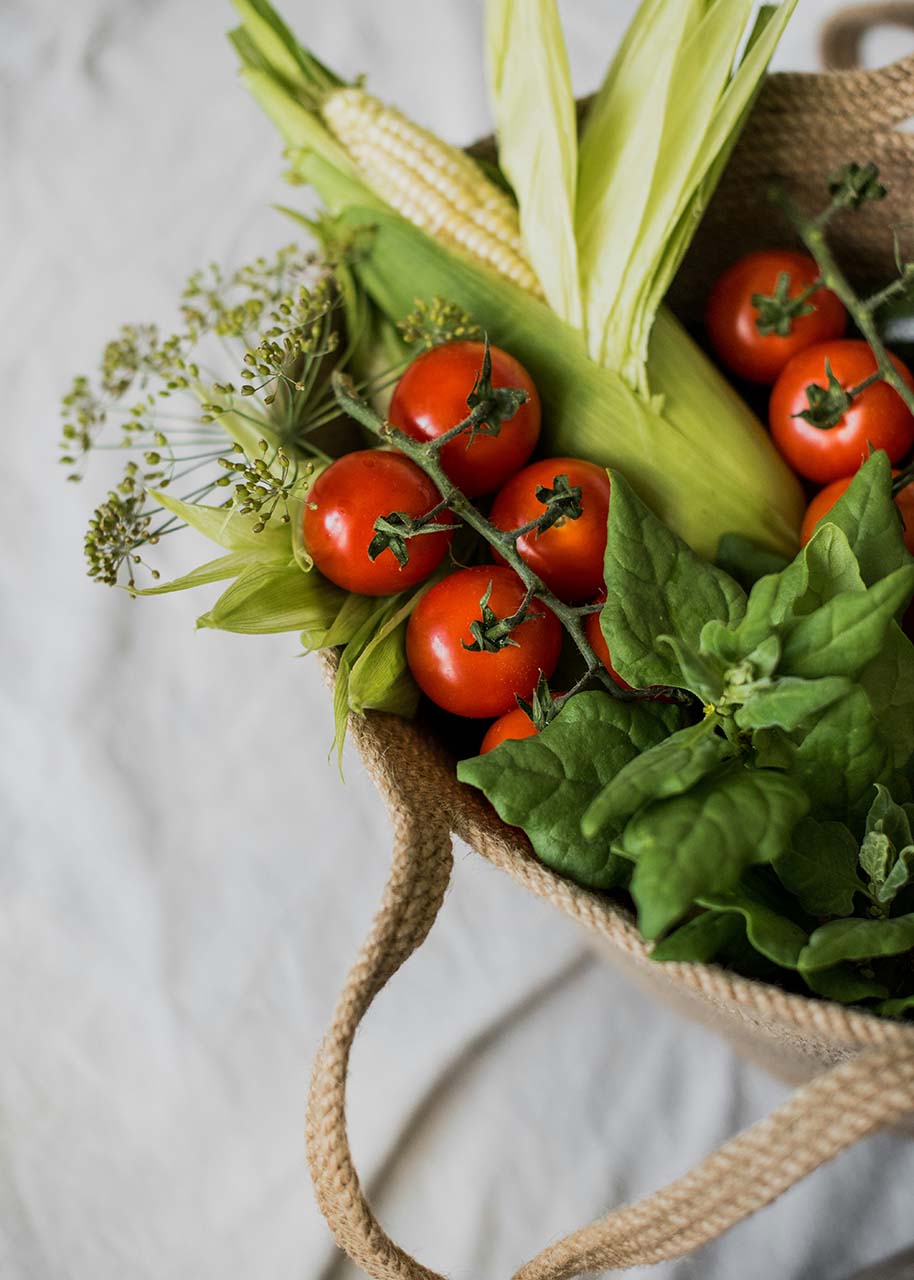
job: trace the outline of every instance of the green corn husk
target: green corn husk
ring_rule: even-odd
[[[738,69],[730,75],[735,31],[746,22],[746,0],[681,0],[690,12],[673,31],[655,25],[659,15],[672,16],[679,0],[645,0],[611,70],[581,141],[576,218],[577,242],[588,333],[564,322],[554,310],[461,252],[447,248],[387,208],[367,187],[320,120],[320,95],[327,91],[326,68],[316,77],[307,60],[264,0],[234,0],[245,26],[232,37],[242,57],[244,81],[280,129],[289,148],[293,179],[314,186],[343,231],[374,227],[373,247],[357,266],[359,281],[382,311],[397,321],[421,298],[443,297],[456,303],[532,370],[544,403],[543,447],[551,452],[581,456],[622,471],[659,516],[701,553],[713,558],[722,535],[732,532],[766,548],[793,552],[804,505],[802,491],[752,412],[659,301],[686,249],[794,1],[762,14]],[[594,182],[596,138],[619,126],[613,103],[620,95],[633,118],[653,114],[651,76],[638,88],[626,63],[634,48],[653,48],[662,29],[673,48],[666,74],[674,87],[700,54],[696,33],[716,36],[717,93],[698,94],[705,130],[661,193],[659,162],[682,132],[682,122],[656,118],[643,127],[655,143],[648,191],[639,190],[639,168],[623,149],[617,161],[629,166],[629,194],[634,206],[618,213],[627,230],[631,264],[602,260],[594,245],[608,235],[611,219],[583,232],[582,193]],[[515,183],[533,221],[521,206],[521,223],[534,263],[548,252],[549,221],[567,219],[568,187],[567,105],[559,53],[548,82],[556,104],[553,136],[540,161],[546,174],[564,172],[552,216],[540,190],[517,182],[524,146],[507,142]],[[618,285],[607,297],[626,317],[624,331],[602,342],[593,359],[594,332],[610,333],[596,300],[611,275]],[[574,292],[560,302],[554,281],[546,293],[574,319]],[[490,30],[505,30],[494,10],[508,0],[493,0]],[[524,23],[527,40],[537,39],[536,24]],[[494,78],[506,85],[504,65]],[[658,202],[646,216],[652,192]],[[507,47],[501,61],[517,56]]]

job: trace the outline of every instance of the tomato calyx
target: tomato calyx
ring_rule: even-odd
[[[560,474],[554,477],[552,489],[542,485],[536,487],[535,494],[536,498],[545,508],[543,514],[513,533],[517,536],[536,530],[537,536],[563,519],[578,520],[583,513],[582,497],[583,491],[581,485],[570,485],[568,474]]]
[[[869,162],[862,166],[852,161],[842,166],[829,177],[828,188],[832,201],[822,220],[843,208],[856,210],[869,201],[881,201],[887,194],[887,189],[879,180],[879,169],[875,163]]]
[[[499,436],[503,423],[512,419],[529,397],[525,389],[512,387],[494,387],[492,383],[492,366],[489,340],[487,333],[484,338],[484,350],[481,368],[466,402],[471,411],[469,418],[450,431],[430,442],[435,449],[440,449],[444,443],[464,431],[468,430],[467,449],[471,446],[477,435]]]
[[[805,391],[809,407],[790,416],[801,418],[816,428],[827,430],[838,425],[855,398],[870,385],[883,379],[883,373],[879,369],[851,388],[844,388],[833,372],[830,362],[826,358],[825,367],[827,382],[826,386],[816,383],[808,384]]]
[[[463,648],[469,652],[479,652],[496,653],[509,646],[516,646],[517,642],[512,637],[511,633],[524,622],[539,612],[530,608],[535,589],[528,587],[518,609],[512,614],[500,619],[489,604],[493,587],[491,579],[480,601],[481,617],[470,622],[469,629],[473,639],[472,643],[461,642]]]
[[[781,271],[778,276],[774,290],[772,294],[753,293],[750,300],[757,313],[755,324],[760,335],[767,336],[774,334],[780,337],[786,337],[791,333],[794,320],[813,313],[817,308],[807,300],[822,287],[823,282],[820,276],[794,296],[790,296],[791,275],[786,271]]]
[[[542,732],[561,710],[568,698],[558,698],[551,690],[545,674],[541,671],[535,688],[529,701],[517,696],[517,704],[527,715],[538,732]]]
[[[435,518],[440,512],[448,508],[448,500],[443,500],[422,517],[415,517],[403,512],[395,511],[376,519],[373,526],[375,534],[368,547],[369,560],[374,561],[388,548],[403,568],[409,563],[408,540],[421,535],[452,531],[454,524],[437,522]]]

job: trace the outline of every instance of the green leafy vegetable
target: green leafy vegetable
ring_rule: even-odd
[[[784,556],[761,547],[746,538],[734,533],[727,533],[720,539],[715,560],[716,565],[738,582],[748,592],[761,577],[781,572],[789,562]]]
[[[658,637],[669,636],[690,648],[697,648],[703,626],[711,618],[731,624],[739,621],[745,611],[746,595],[730,577],[701,559],[674,533],[659,521],[619,474],[613,472],[605,563],[606,603],[601,615],[601,628],[609,646],[615,668],[628,683],[639,689],[654,684],[687,687],[682,669],[670,646],[658,645]]]
[[[618,769],[662,740],[669,732],[675,713],[655,704],[623,702],[597,692],[576,694],[551,724],[536,737],[503,743],[487,755],[463,761],[457,766],[460,780],[482,789],[505,823],[524,828],[538,856],[548,865],[588,887],[611,888],[627,878],[627,864],[614,853],[613,833],[605,831],[589,842],[582,839],[580,827],[581,814]]]
[[[914,594],[914,565],[902,567],[863,592],[843,592],[834,596],[814,611],[787,624],[780,668],[787,674],[813,679],[825,676],[857,676],[882,650],[886,633],[896,613]]]
[[[772,861],[783,852],[793,828],[808,808],[808,798],[793,780],[775,771],[746,768],[736,762],[702,780],[683,795],[650,803],[628,822],[622,841],[622,851],[637,862],[631,888],[639,910],[639,925],[647,938],[656,938],[684,915],[693,900],[732,890],[748,865]]]
[[[914,1010],[914,994],[883,1001],[875,1010],[883,1016],[894,1018],[902,1017],[906,1013]]]
[[[746,873],[736,887],[728,892],[702,896],[700,904],[717,912],[736,913],[742,917],[749,940],[758,952],[782,967],[794,969],[808,940],[808,931],[790,918],[791,904],[776,892],[776,887],[751,871]]]
[[[885,451],[875,451],[857,474],[849,487],[828,513],[826,521],[839,527],[846,535],[858,561],[864,583],[871,585],[897,569],[910,565],[913,560],[904,543],[902,519],[891,494],[891,465]]]
[[[705,963],[713,959],[726,944],[742,933],[742,926],[738,918],[730,913],[707,910],[672,932],[655,944],[651,953],[652,959],[661,962],[682,962]]]
[[[818,928],[811,936],[800,956],[799,967],[808,972],[825,969],[845,961],[859,961],[902,954],[914,948],[914,913],[892,919],[849,919],[832,921]]]
[[[734,720],[741,729],[779,727],[788,731],[796,730],[849,692],[852,687],[850,680],[844,677],[835,676],[818,679],[803,679],[787,676],[774,681],[769,688],[760,687],[751,691],[746,702],[735,713]]]
[[[865,975],[853,964],[838,964],[830,969],[803,972],[802,976],[807,985],[815,994],[832,1001],[849,1004],[868,999],[884,997],[887,993],[887,987],[873,978]]]
[[[807,817],[797,825],[792,834],[788,848],[774,863],[774,869],[783,885],[811,916],[851,916],[855,908],[855,896],[865,889],[857,873],[859,846],[848,828],[841,822],[820,822]]]
[[[619,828],[624,820],[639,810],[648,801],[677,795],[686,791],[728,757],[736,753],[733,745],[717,731],[716,720],[709,718],[703,722],[680,730],[623,766],[590,804],[582,819],[582,830],[585,838],[591,838],[607,825]]]
[[[884,777],[889,765],[888,751],[867,696],[862,688],[854,687],[850,692],[825,710],[797,747],[787,747],[787,760],[795,778],[808,794],[820,816],[842,818],[854,809],[875,780]]]

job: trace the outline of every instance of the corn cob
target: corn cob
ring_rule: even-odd
[[[517,212],[509,196],[487,179],[472,159],[359,88],[349,87],[331,90],[321,101],[321,114],[330,131],[345,149],[369,187],[407,220],[438,238],[462,248],[526,290],[542,297],[540,285],[524,254]]]

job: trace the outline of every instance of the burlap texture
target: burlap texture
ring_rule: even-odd
[[[558,1280],[588,1271],[625,1268],[679,1256],[715,1238],[866,1134],[914,1116],[914,1027],[737,977],[711,965],[653,964],[629,914],[613,901],[575,886],[536,861],[523,834],[502,824],[478,793],[457,783],[452,756],[423,726],[378,714],[351,721],[351,733],[390,810],[395,838],[392,872],[374,926],[347,981],[314,1068],[308,1115],[308,1155],[318,1201],[339,1244],[369,1274],[381,1280],[441,1280],[388,1239],[362,1194],[347,1141],[345,1099],[349,1054],[357,1027],[376,994],[426,936],[441,905],[451,870],[451,832],[521,884],[579,923],[604,950],[651,993],[715,1028],[740,1050],[786,1078],[807,1083],[777,1112],[725,1145],[677,1182],[634,1206],[616,1211],[545,1250],[519,1271],[516,1280]],[[914,205],[914,137],[895,128],[914,113],[913,56],[881,70],[812,75],[785,74],[769,76],[671,296],[681,318],[692,321],[715,274],[742,251],[791,239],[762,196],[770,181],[781,181],[804,206],[818,208],[828,172],[850,159],[876,160],[891,191],[889,199],[837,224],[834,240],[842,259],[858,282],[883,280],[894,272],[892,227],[909,219]],[[831,62],[847,66],[873,16],[914,23],[914,5],[857,6],[829,28],[824,49]]]

